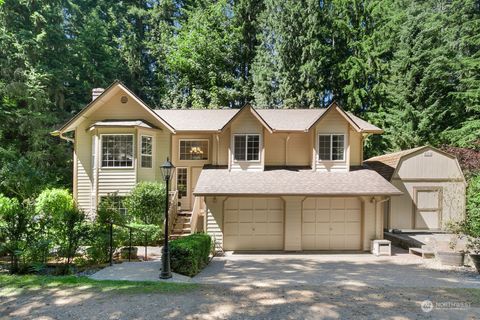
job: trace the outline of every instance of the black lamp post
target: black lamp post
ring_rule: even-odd
[[[162,252],[162,267],[160,275],[160,279],[168,279],[172,277],[170,266],[169,239],[169,232],[168,228],[169,224],[168,218],[169,206],[169,180],[173,175],[175,167],[169,160],[167,156],[167,160],[162,164],[161,169],[162,175],[166,184],[166,194],[165,213],[164,240],[164,244]]]

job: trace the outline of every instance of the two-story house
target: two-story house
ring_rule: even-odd
[[[192,232],[205,231],[215,237],[216,245],[226,250],[368,250],[372,239],[383,238],[383,203],[392,196],[402,193],[376,172],[363,167],[363,141],[367,135],[382,133],[382,130],[344,110],[334,103],[326,109],[302,109],[294,110],[260,109],[247,105],[240,109],[198,110],[152,110],[119,81],[105,90],[93,89],[93,101],[55,133],[74,143],[74,194],[80,208],[93,214],[102,198],[110,193],[116,193],[119,197],[127,195],[137,182],[147,180],[161,180],[160,166],[168,156],[176,167],[171,190],[178,191],[180,208],[192,212],[191,221],[201,221],[192,226]]]

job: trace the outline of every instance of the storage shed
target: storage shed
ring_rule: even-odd
[[[466,182],[456,157],[440,150],[429,146],[425,146],[366,159],[365,164],[380,174],[401,191],[404,195],[392,197],[385,209],[384,227],[388,229],[411,230],[441,230],[449,220],[460,220],[464,218],[465,212],[465,200]]]

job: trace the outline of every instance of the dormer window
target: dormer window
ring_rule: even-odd
[[[242,134],[240,135],[234,135],[234,161],[260,161],[260,135],[256,134]]]
[[[320,134],[318,140],[318,157],[320,161],[345,161],[345,134]]]

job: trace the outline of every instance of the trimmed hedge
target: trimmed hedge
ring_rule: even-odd
[[[192,277],[199,273],[209,262],[209,257],[212,247],[212,241],[210,236],[204,233],[197,233],[171,241],[170,245],[171,267],[174,272]]]

